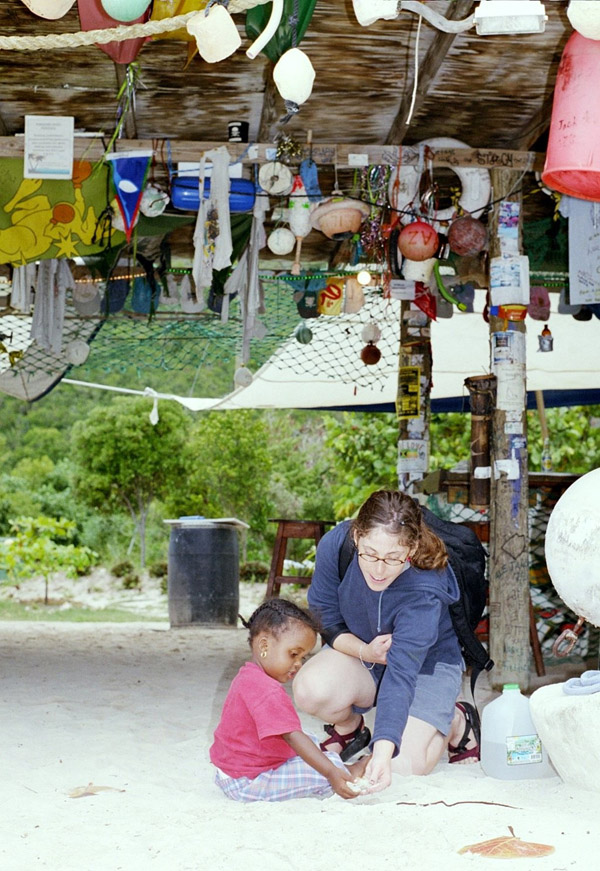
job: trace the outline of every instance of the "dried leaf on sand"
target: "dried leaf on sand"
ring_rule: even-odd
[[[552,854],[555,850],[554,846],[524,841],[512,835],[507,835],[475,844],[468,845],[460,849],[458,853],[472,852],[490,858],[504,859],[525,858],[535,858],[542,857]]]
[[[86,786],[75,787],[69,794],[69,797],[73,798],[77,798],[96,795],[100,792],[108,791],[121,792],[125,792],[125,790],[107,786],[96,786],[91,782]]]

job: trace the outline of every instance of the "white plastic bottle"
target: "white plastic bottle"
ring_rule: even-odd
[[[481,729],[481,764],[485,773],[489,776],[504,780],[531,779],[556,775],[530,716],[529,699],[521,694],[519,684],[504,684],[502,695],[492,701],[483,709]]]

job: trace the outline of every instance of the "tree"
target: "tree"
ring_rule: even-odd
[[[145,567],[146,535],[146,522],[149,509],[154,499],[163,499],[187,477],[183,454],[189,426],[188,414],[176,403],[162,403],[159,410],[160,418],[155,427],[149,422],[151,403],[146,399],[118,398],[108,406],[94,409],[86,419],[75,424],[72,433],[73,458],[75,465],[75,489],[79,498],[102,513],[109,514],[125,509],[129,513],[134,527],[129,549],[131,553],[135,540],[139,535],[141,568]]]
[[[49,579],[57,572],[66,572],[70,577],[82,574],[96,562],[97,554],[89,548],[75,546],[72,541],[76,533],[76,524],[64,518],[57,520],[53,518],[40,516],[36,517],[20,517],[11,522],[10,537],[2,545],[2,560],[13,583],[17,583],[20,579],[39,574],[43,575],[45,588],[44,603],[48,604]]]
[[[255,532],[264,532],[271,507],[268,495],[272,466],[267,427],[261,414],[250,410],[222,411],[203,414],[192,426],[185,451],[185,487],[172,494],[167,504],[173,515],[198,514],[208,517],[233,516],[248,523]]]
[[[348,412],[339,417],[326,419],[326,430],[325,447],[329,451],[334,509],[338,520],[352,516],[371,492],[377,489],[395,489],[397,485],[397,452],[398,428],[395,415],[391,413],[362,413]]]

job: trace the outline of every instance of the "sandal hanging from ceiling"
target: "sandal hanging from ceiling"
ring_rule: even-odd
[[[455,706],[463,713],[465,720],[465,726],[463,734],[457,745],[453,746],[449,744],[448,747],[449,763],[454,763],[461,762],[468,759],[474,759],[478,761],[480,758],[480,737],[481,729],[479,716],[476,707],[465,701],[458,701]],[[474,738],[476,742],[475,746],[467,749],[467,744]]]
[[[321,750],[326,751],[331,744],[339,744],[341,747],[339,754],[342,761],[346,761],[363,749],[369,745],[371,738],[371,732],[364,722],[364,718],[361,716],[360,723],[354,732],[343,734],[338,733],[333,725],[324,725],[324,729],[330,737],[319,745]]]

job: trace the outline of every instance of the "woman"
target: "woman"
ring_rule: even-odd
[[[304,666],[294,682],[294,699],[299,708],[332,724],[325,727],[330,737],[320,745],[324,749],[337,751],[345,760],[370,742],[373,754],[365,772],[374,792],[390,785],[392,768],[404,774],[429,774],[447,749],[451,762],[473,762],[479,758],[479,724],[476,709],[466,702],[456,702],[462,683],[463,660],[448,608],[460,595],[444,544],[423,522],[420,507],[411,497],[396,491],[375,491],[362,506],[355,520],[336,525],[319,543],[315,571],[307,597],[311,608],[320,617],[326,646]],[[340,581],[340,551],[348,534],[356,547],[350,563]],[[373,740],[361,714],[377,704]]]

